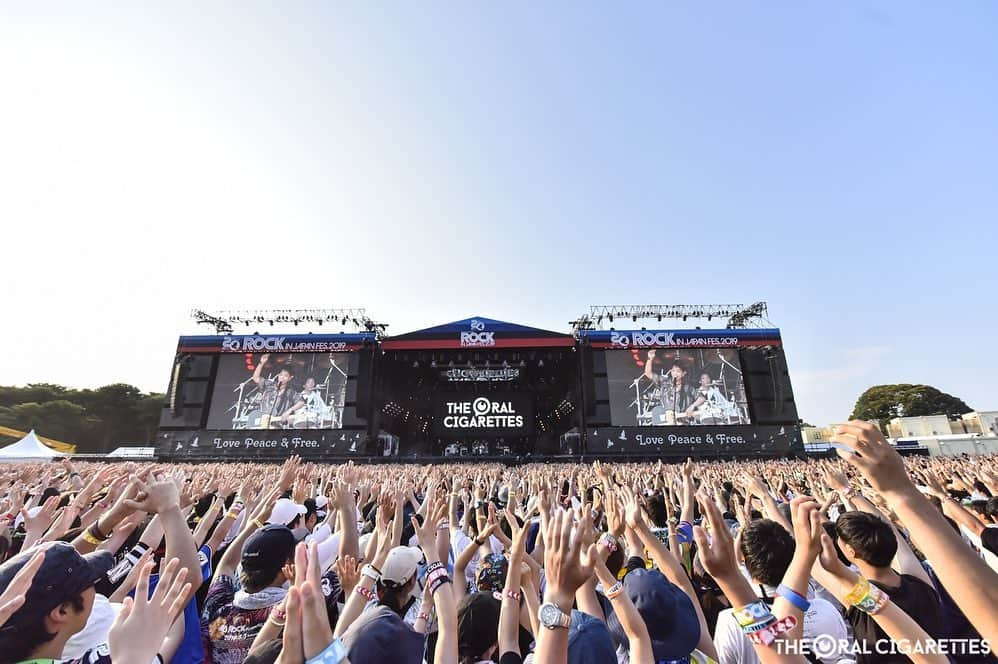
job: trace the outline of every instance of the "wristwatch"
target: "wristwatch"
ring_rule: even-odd
[[[565,628],[569,628],[571,624],[571,617],[567,615],[556,605],[552,603],[546,603],[541,605],[538,616],[541,624],[548,629]]]

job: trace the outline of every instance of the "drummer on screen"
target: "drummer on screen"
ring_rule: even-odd
[[[285,421],[296,413],[302,410],[307,414],[314,414],[313,418],[317,426],[318,420],[318,416],[326,409],[326,405],[320,394],[316,389],[316,380],[312,377],[308,377],[305,381],[302,392],[298,396],[297,402],[285,413],[283,418]],[[308,418],[305,423],[309,423]]]
[[[645,365],[644,376],[660,387],[660,394],[661,408],[668,420],[683,419],[691,418],[695,410],[705,402],[705,398],[699,394],[697,388],[685,382],[687,374],[686,368],[678,361],[673,361],[668,373],[656,374],[653,369],[654,359],[657,353],[654,349],[648,351],[647,361]]]
[[[698,392],[708,405],[725,409],[730,408],[731,404],[723,395],[719,389],[715,386],[711,376],[708,372],[705,371],[700,374]]]

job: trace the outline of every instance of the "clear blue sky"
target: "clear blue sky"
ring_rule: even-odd
[[[0,9],[0,199],[5,265],[2,383],[49,381],[91,386],[119,380],[162,391],[177,334],[192,331],[184,316],[191,306],[364,306],[395,333],[477,314],[560,330],[591,303],[770,302],[771,319],[782,328],[801,416],[816,423],[840,421],[869,384],[904,381],[932,383],[982,409],[998,408],[998,359],[991,344],[998,319],[994,258],[998,249],[998,4],[736,2],[713,8],[688,4],[522,3],[297,3],[293,9],[262,3],[129,4],[112,12],[73,3]]]

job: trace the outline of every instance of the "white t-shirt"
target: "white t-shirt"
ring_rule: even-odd
[[[759,664],[759,660],[749,639],[742,631],[734,617],[732,609],[725,609],[719,614],[715,631],[714,640],[720,664]],[[824,599],[812,598],[809,610],[804,614],[804,639],[813,639],[820,635],[830,636],[836,640],[849,638],[844,620],[835,607]],[[825,664],[833,664],[843,659],[853,659],[847,656],[833,655],[826,658],[819,658]]]

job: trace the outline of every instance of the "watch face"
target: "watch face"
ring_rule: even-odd
[[[546,604],[541,606],[539,618],[542,624],[547,627],[558,627],[561,623],[561,617],[562,613],[558,607],[552,604]]]

